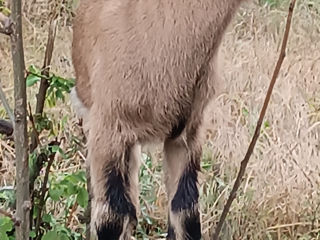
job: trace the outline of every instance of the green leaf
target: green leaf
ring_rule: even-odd
[[[57,145],[53,145],[51,148],[52,153],[56,153],[60,151],[60,147]]]
[[[88,193],[85,188],[80,188],[78,193],[77,196],[77,201],[79,205],[83,208],[86,208],[88,203]]]
[[[247,108],[243,107],[242,109],[242,113],[246,118],[249,114],[249,112]]]
[[[56,92],[56,98],[59,99],[64,100],[64,96],[61,90],[59,88]]]
[[[9,239],[6,233],[4,231],[3,233],[0,227],[0,239],[3,240],[9,240]]]
[[[3,7],[0,7],[0,13],[1,11],[4,15],[9,16],[11,15],[11,12],[9,8],[5,7],[1,6]]]
[[[31,73],[40,74],[41,72],[41,70],[35,66],[36,65],[31,64],[28,69],[29,72]]]
[[[42,219],[43,221],[44,222],[50,224],[52,226],[54,226],[56,222],[56,221],[52,215],[48,214],[44,214]]]
[[[32,73],[28,75],[26,79],[26,81],[27,87],[31,87],[32,86],[39,81],[40,81],[41,78],[35,75],[33,75]]]
[[[77,193],[78,191],[77,190],[77,186],[76,186],[71,183],[67,185],[67,194],[70,196]]]
[[[0,218],[0,231],[4,233],[11,231],[13,227],[13,224],[10,218],[6,217],[2,217],[4,218]]]
[[[270,124],[268,120],[267,119],[264,123],[264,128],[269,128],[270,126]]]
[[[36,237],[36,233],[34,231],[30,231],[29,235],[31,239],[32,238],[35,238]]]
[[[68,235],[64,233],[59,233],[59,240],[69,240],[73,238],[68,237]]]
[[[86,183],[86,173],[84,171],[80,171],[72,175],[77,179],[77,181],[81,182]]]
[[[59,201],[61,196],[62,196],[63,192],[64,191],[60,188],[53,188],[55,189],[50,189],[49,191],[49,195],[52,200],[55,201]]]
[[[57,240],[58,236],[58,235],[56,231],[50,231],[46,233],[42,238],[42,240]]]

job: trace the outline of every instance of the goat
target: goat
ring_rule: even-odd
[[[153,141],[162,141],[164,145],[164,162],[165,182],[169,203],[167,239],[184,239],[197,240],[201,238],[201,229],[199,209],[198,173],[200,169],[201,147],[201,133],[204,110],[215,94],[215,89],[218,83],[218,50],[224,33],[235,12],[243,0],[82,0],[76,14],[73,29],[72,57],[76,76],[76,85],[73,91],[73,101],[83,117],[84,128],[87,135],[88,161],[91,173],[92,198],[92,210],[91,229],[97,236],[99,240],[116,239],[130,239],[136,227],[139,209],[138,190],[138,174],[140,163],[141,145]]]

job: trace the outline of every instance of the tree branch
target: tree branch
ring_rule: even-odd
[[[48,188],[47,189],[47,184],[49,176],[50,169],[53,163],[54,159],[54,155],[51,155],[49,158],[48,164],[46,170],[44,180],[42,187],[40,196],[39,201],[37,217],[36,219],[35,232],[37,235],[37,239],[38,239],[40,234],[39,229],[40,231],[40,225],[42,221],[42,213],[45,203],[45,196],[47,192]]]
[[[26,103],[26,87],[24,54],[22,32],[21,5],[21,0],[14,0],[12,3],[12,25],[11,23],[12,32],[10,35],[13,66],[14,78],[14,115],[15,125],[14,134],[16,158],[16,216],[21,220],[21,224],[16,227],[16,240],[22,240],[29,239],[30,214],[30,210],[29,181],[28,147]]]
[[[46,48],[44,61],[42,70],[41,75],[46,77],[42,77],[40,83],[40,87],[37,96],[36,110],[35,113],[38,114],[42,114],[43,112],[44,106],[47,90],[49,86],[49,73],[52,56],[54,47],[54,43],[56,34],[57,23],[55,19],[54,20],[54,16],[50,22],[50,24],[48,34],[48,38]],[[36,134],[33,133],[31,137],[31,141],[30,152],[33,152],[34,150],[37,146],[37,138]]]
[[[259,136],[261,127],[271,96],[272,92],[281,68],[283,62],[286,55],[286,49],[290,30],[293,12],[295,6],[296,0],[292,0],[290,4],[287,20],[284,36],[281,49],[279,58],[274,71],[267,93],[265,99],[257,124],[252,140],[249,146],[246,154],[241,164],[240,169],[232,190],[226,204],[224,208],[217,226],[212,238],[214,240],[218,240],[220,232],[226,217],[230,209],[232,203],[236,196],[238,190],[242,181],[243,176],[244,176],[247,165],[252,154],[256,143]]]
[[[53,163],[56,153],[51,151],[48,157],[49,159],[46,169],[44,179],[39,199],[38,210],[36,221],[35,230],[36,236],[37,234],[36,239],[41,239],[40,228],[40,226],[42,222],[42,213],[45,203],[45,197],[47,193],[48,190],[47,185],[49,178],[50,169]],[[54,141],[50,143],[49,146],[59,146],[60,144],[60,142],[56,141]]]

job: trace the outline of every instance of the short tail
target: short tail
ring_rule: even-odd
[[[79,98],[75,87],[74,86],[71,90],[70,94],[70,98],[72,107],[74,110],[77,116],[78,117],[83,119],[84,118],[87,116],[88,116],[89,110],[83,103],[80,98]]]

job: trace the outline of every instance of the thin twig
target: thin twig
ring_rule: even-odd
[[[37,238],[35,239],[41,239],[38,237],[41,237],[39,230],[40,230],[40,226],[42,221],[42,213],[45,203],[45,195],[46,195],[48,190],[47,185],[49,177],[50,169],[53,163],[55,157],[55,153],[51,153],[49,156],[49,159],[44,178],[43,184],[41,190],[41,194],[39,200],[37,218],[36,217],[35,233],[37,234]],[[59,145],[60,143],[57,142],[53,144],[55,145]]]
[[[294,222],[296,223],[282,224],[269,227],[266,229],[267,231],[276,230],[281,228],[285,228],[299,226],[309,226],[313,224],[310,222]],[[314,229],[314,228],[315,227],[311,228]]]
[[[0,208],[0,214],[4,215],[5,216],[10,218],[14,224],[15,226],[19,226],[20,225],[20,221],[15,218],[12,214]]]
[[[226,204],[224,208],[217,226],[212,238],[214,240],[219,240],[219,235],[223,225],[232,203],[235,198],[245,172],[248,163],[251,156],[260,133],[261,126],[270,100],[273,89],[280,71],[283,62],[286,55],[286,49],[290,30],[293,12],[295,6],[296,0],[292,0],[290,4],[287,20],[285,31],[279,58],[274,71],[266,96],[257,124],[252,140],[249,146],[246,154],[244,158],[241,163],[240,169],[232,190]]]
[[[29,101],[28,105],[29,109],[29,114],[28,112],[29,119],[31,123],[33,129],[33,133],[35,134],[37,142],[37,145],[41,145],[40,139],[39,138],[39,134],[36,128],[34,118],[33,116],[31,106]]]
[[[42,79],[50,80],[52,79],[48,76],[45,76],[41,74],[36,74],[38,73],[31,72],[27,70],[26,71],[27,76],[31,75]],[[42,71],[44,71],[43,69]]]
[[[10,120],[13,125],[14,125],[14,116],[11,109],[9,104],[7,100],[4,92],[0,83],[0,99]]]
[[[39,75],[41,78],[39,90],[37,94],[37,100],[35,113],[41,115],[43,112],[44,106],[47,90],[50,84],[49,81],[49,73],[52,56],[53,52],[57,26],[57,21],[54,16],[50,22],[50,24],[48,34],[48,38],[46,48],[43,66],[42,70],[41,75]],[[30,153],[31,151],[32,153],[37,146],[37,142],[36,135],[32,133],[31,140]],[[34,75],[36,74],[31,73]]]

